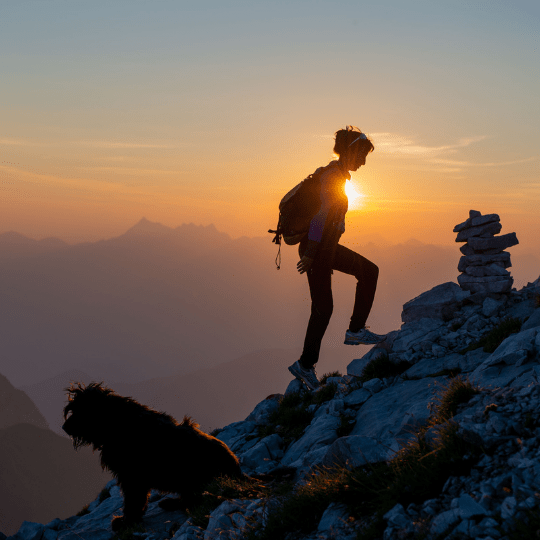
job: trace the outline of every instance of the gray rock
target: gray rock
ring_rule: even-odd
[[[510,260],[510,253],[506,252],[501,252],[493,255],[477,254],[465,256],[465,255],[460,258],[458,265],[458,270],[462,273],[468,266],[485,266],[491,264],[496,264],[503,268],[507,268],[512,266]]]
[[[459,286],[452,282],[447,282],[439,285],[404,304],[401,319],[405,323],[424,318],[429,318],[440,319],[449,318],[468,294],[461,290]]]
[[[526,322],[522,325],[521,330],[522,331],[532,329],[530,328],[535,328],[540,327],[540,309],[537,308],[532,314]]]
[[[373,394],[375,394],[381,391],[383,387],[383,383],[379,378],[375,378],[368,381],[363,384],[363,390],[367,390]]]
[[[281,438],[278,434],[273,434],[262,439],[254,446],[240,456],[242,465],[248,467],[253,470],[255,470],[265,462],[277,460],[283,456],[283,452],[281,449],[283,442]]]
[[[485,235],[489,235],[491,236],[499,233],[502,229],[502,225],[498,222],[490,222],[484,224],[467,228],[459,231],[455,242],[465,242],[469,239],[473,237],[480,237]]]
[[[355,390],[348,395],[344,398],[344,402],[347,407],[355,407],[361,405],[371,397],[371,392],[363,388]]]
[[[453,232],[459,232],[465,229],[466,228],[473,226],[472,224],[472,220],[481,217],[481,213],[477,211],[473,210],[470,210],[469,214],[469,218],[464,222],[459,224],[454,227]]]
[[[242,506],[238,502],[227,500],[211,512],[207,528],[204,534],[204,540],[224,539],[231,538],[227,533],[233,529],[233,523],[230,515],[242,510]]]
[[[517,508],[517,501],[515,497],[511,496],[506,498],[502,501],[501,508],[501,517],[506,520],[513,517]]]
[[[295,378],[290,382],[285,391],[285,395],[289,395],[295,393],[301,392],[301,391],[305,390],[305,387],[301,380]]]
[[[494,316],[499,312],[503,305],[503,302],[497,301],[492,298],[488,297],[484,301],[482,307],[482,312],[484,316],[488,318]]]
[[[473,237],[468,240],[468,245],[476,251],[483,251],[496,249],[501,251],[519,243],[515,232],[491,238],[479,238]]]
[[[471,218],[471,226],[474,227],[480,226],[491,222],[496,222],[500,221],[500,218],[498,214],[486,214],[486,215],[474,217],[475,218]]]
[[[191,519],[189,519],[183,523],[174,535],[171,540],[203,540],[204,532],[201,528],[194,525]]]
[[[532,374],[533,371],[530,366],[526,365],[516,366],[507,366],[503,364],[488,367],[482,370],[475,370],[470,376],[471,381],[487,388],[492,388],[512,386],[514,381],[518,381],[521,380],[523,384],[526,384],[533,379]],[[523,378],[528,374],[532,377],[528,378],[525,383]]]
[[[407,515],[402,505],[397,503],[393,508],[382,517],[387,520],[388,524],[394,527],[398,528],[403,529],[407,528],[411,520]]]
[[[122,515],[123,498],[119,486],[115,486],[110,489],[110,497],[106,499],[90,513],[80,517],[64,529],[58,531],[58,540],[80,540],[81,537],[87,540],[110,540],[112,534],[111,527],[111,522],[113,514]]]
[[[426,358],[420,361],[415,364],[405,372],[405,376],[412,378],[423,378],[434,374],[444,370],[455,370],[459,368],[463,370],[462,365],[465,364],[464,360],[465,360],[464,356],[458,353],[454,353],[438,358]]]
[[[486,367],[504,363],[507,365],[521,365],[523,362],[533,350],[535,346],[536,336],[538,332],[539,328],[534,328],[513,334],[506,338],[499,346],[483,363],[477,370],[485,369]]]
[[[268,419],[271,413],[275,411],[279,406],[279,401],[283,396],[280,394],[275,394],[272,396],[267,398],[259,403],[246,419],[246,421],[253,422],[258,425],[264,424]]]
[[[414,381],[406,381],[383,390],[364,403],[357,414],[355,427],[351,434],[372,438],[378,440],[397,438],[404,441],[410,439],[415,428],[425,424],[429,416],[428,404],[432,401],[435,388],[434,381],[442,382],[445,378],[431,378]]]
[[[393,439],[389,439],[382,441],[378,441],[370,437],[358,436],[351,435],[351,436],[342,437],[334,441],[325,454],[322,461],[323,466],[330,467],[338,465],[345,466],[356,467],[370,463],[375,463],[389,460],[399,449],[399,444]]]
[[[336,431],[340,423],[340,419],[333,416],[325,415],[321,415],[313,420],[304,433],[302,437],[291,445],[287,450],[281,462],[282,466],[290,466],[301,458],[305,454],[310,451],[319,449],[332,443],[337,437]]]
[[[393,347],[395,352],[407,351],[416,344],[422,341],[434,341],[444,330],[444,323],[441,319],[427,318],[422,318],[418,320],[404,325],[401,333],[395,341]]]
[[[369,351],[360,359],[354,359],[347,367],[347,374],[350,376],[360,377],[364,369],[369,362],[379,356],[387,354],[386,350],[378,346],[375,346]]]
[[[479,516],[484,516],[488,514],[485,508],[483,507],[468,495],[466,494],[459,497],[458,502],[458,508],[460,515],[461,519],[468,519]]]
[[[513,277],[493,276],[477,277],[469,276],[466,274],[462,274],[457,277],[458,282],[463,290],[473,293],[490,294],[497,294],[509,292],[511,290],[513,283]]]
[[[40,540],[41,537],[44,531],[44,525],[42,524],[27,521],[23,521],[23,522],[16,534],[7,538],[11,540]]]
[[[227,444],[228,446],[232,448],[236,442],[255,431],[257,426],[255,422],[243,421],[238,421],[240,422],[235,422],[224,427],[223,430],[218,433],[216,437]]]
[[[345,505],[337,503],[331,503],[325,511],[322,516],[318,526],[318,532],[324,532],[335,533],[346,526],[346,521],[349,515],[347,508]]]
[[[495,264],[483,266],[470,266],[465,269],[466,274],[474,277],[497,276],[507,277],[510,276],[509,271]]]
[[[430,532],[435,535],[440,534],[444,532],[450,527],[457,523],[460,519],[459,511],[456,509],[452,509],[441,513],[435,517],[432,521],[430,528]]]

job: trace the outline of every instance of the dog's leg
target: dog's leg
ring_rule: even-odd
[[[141,523],[145,510],[146,512],[148,498],[150,490],[142,485],[132,482],[129,482],[120,484],[124,497],[124,516],[119,516],[114,518],[112,524],[113,531],[132,526],[137,523]]]

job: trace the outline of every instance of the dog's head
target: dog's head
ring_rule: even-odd
[[[72,439],[74,448],[77,449],[82,446],[93,445],[94,449],[100,449],[106,441],[110,424],[110,411],[107,415],[107,406],[109,395],[114,394],[112,390],[104,386],[102,382],[97,384],[93,382],[86,386],[80,383],[73,383],[70,387],[64,388],[68,396],[68,402],[64,408],[64,423],[62,428]]]

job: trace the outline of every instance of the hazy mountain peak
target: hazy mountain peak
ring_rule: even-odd
[[[170,233],[172,229],[157,222],[152,222],[144,217],[124,234],[126,235],[160,235]]]
[[[14,231],[9,231],[0,234],[0,243],[5,244],[12,244],[10,245],[19,244],[29,244],[37,242],[32,239]]]

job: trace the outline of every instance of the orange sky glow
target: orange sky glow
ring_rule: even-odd
[[[96,3],[92,6],[52,7],[50,11],[37,1],[33,13],[11,4],[2,17],[4,28],[0,40],[4,53],[0,65],[5,76],[0,84],[2,127],[0,133],[0,233],[13,230],[33,238],[58,237],[70,242],[93,241],[121,234],[143,217],[175,228],[183,223],[211,224],[233,236],[263,236],[276,225],[278,200],[297,182],[332,159],[333,133],[347,124],[359,125],[376,145],[365,166],[353,174],[351,184],[360,194],[349,210],[345,240],[354,241],[380,235],[395,243],[413,238],[443,245],[454,241],[453,226],[467,218],[470,209],[500,214],[504,233],[516,231],[521,242],[540,249],[540,155],[538,9],[526,2],[506,3],[495,0],[489,13],[464,1],[449,5],[389,2],[387,6],[360,7],[356,2],[310,4],[302,1],[274,5],[204,2],[188,11],[182,3],[163,2],[159,12],[140,2]]]

